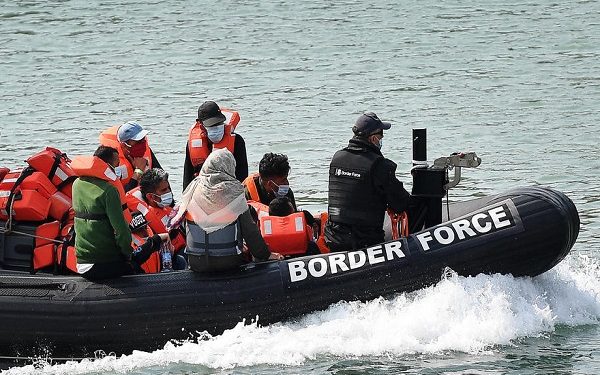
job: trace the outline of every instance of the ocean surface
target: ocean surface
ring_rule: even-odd
[[[463,182],[450,192],[450,201],[464,200],[521,186],[541,185],[564,191],[578,206],[582,229],[571,254],[553,270],[534,278],[488,275],[466,278],[450,274],[436,285],[419,291],[363,302],[344,301],[298,319],[265,327],[241,324],[221,335],[178,346],[166,342],[161,350],[57,364],[40,357],[35,363],[5,370],[6,374],[449,374],[600,374],[600,90],[600,1],[488,0],[473,2],[427,0],[415,1],[225,1],[215,2],[174,0],[152,1],[1,1],[0,14],[0,166],[21,167],[28,156],[50,145],[72,155],[92,153],[101,129],[135,119],[150,131],[149,143],[170,175],[176,198],[180,196],[187,130],[195,122],[197,107],[207,99],[239,111],[242,119],[237,131],[246,139],[251,172],[264,153],[270,151],[288,154],[292,167],[290,180],[300,206],[314,211],[326,208],[327,168],[334,151],[344,146],[351,135],[351,126],[360,113],[371,110],[394,125],[385,135],[383,153],[398,164],[397,176],[410,188],[411,128],[428,128],[428,160],[458,151],[474,151],[484,160],[479,168],[463,170]]]

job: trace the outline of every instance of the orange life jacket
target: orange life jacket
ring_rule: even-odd
[[[396,240],[402,237],[407,237],[409,234],[408,217],[406,212],[401,212],[399,215],[392,210],[388,208],[387,213],[391,220],[391,225],[392,239]]]
[[[159,252],[155,250],[148,259],[148,260],[141,265],[141,268],[147,273],[156,273],[160,272],[161,268],[161,257]],[[133,250],[140,246],[144,244],[145,240],[143,237],[135,233],[132,233],[132,244]],[[153,234],[151,229],[148,230],[149,237],[153,235]]]
[[[320,213],[320,233],[318,233],[318,237],[316,242],[319,249],[321,253],[330,253],[330,250],[327,245],[325,241],[325,235],[324,237],[326,223],[328,219],[328,214],[326,211]]]
[[[77,267],[77,261],[75,247],[65,244],[51,244],[43,245],[34,249],[33,258],[33,270],[36,271],[51,266],[55,266],[58,274],[65,274],[67,269],[68,270],[73,273],[78,274]],[[63,259],[65,260],[63,265]]]
[[[254,208],[257,213],[257,215],[259,219],[262,217],[269,216],[269,209],[268,205],[252,200],[248,200],[247,203]]]
[[[129,210],[133,212],[139,211],[143,215],[154,233],[163,233],[167,232],[166,226],[168,223],[172,209],[171,207],[166,207],[162,208],[149,205],[145,200],[139,187],[136,188],[126,193],[126,199]],[[178,234],[171,242],[177,252],[186,247],[186,239],[180,231]]]
[[[242,183],[247,189],[249,193],[250,196],[250,200],[257,202],[260,202],[260,198],[255,180],[255,178],[260,175],[257,173],[251,173]]]
[[[29,166],[23,169],[12,172],[3,168],[0,177],[0,220],[30,221],[43,222],[37,226],[33,235],[35,239],[31,255],[31,270],[36,271],[43,268],[54,266],[54,273],[64,273],[67,269],[75,267],[74,258],[74,249],[68,245],[71,234],[66,228],[72,227],[73,215],[71,196],[71,184],[76,178],[75,173],[70,166],[70,160],[64,153],[51,147],[47,147],[26,160]]]
[[[112,169],[106,162],[95,156],[76,156],[72,161],[71,166],[75,172],[79,177],[94,177],[106,181],[116,188],[119,194],[124,216],[127,223],[131,222],[131,213],[127,207],[126,201],[126,197],[123,185],[120,182]]]
[[[260,218],[260,230],[264,239],[271,251],[278,252],[284,255],[293,255],[306,254],[308,243],[312,238],[312,228],[308,226],[303,212],[297,212],[284,217],[270,216],[265,216]]]
[[[2,180],[6,174],[10,171],[8,168],[2,167],[0,169],[0,181],[2,181]]]
[[[191,162],[194,168],[196,168],[204,163],[211,151],[209,147],[210,142],[208,138],[206,130],[200,121],[196,121],[196,122],[189,131],[188,142],[188,150]],[[223,139],[220,142],[212,144],[212,149],[221,149],[225,148],[234,154],[235,138],[234,131],[240,120],[239,113],[229,109],[221,108],[221,111],[226,118],[225,123],[225,127]]]
[[[69,245],[67,240],[60,245],[53,240],[63,240],[71,235],[70,230],[72,224],[62,227],[58,221],[54,221],[40,225],[36,229],[35,236],[36,236],[32,259],[32,264],[33,272],[47,267],[54,266],[55,272],[63,274],[68,270],[77,274],[77,262],[74,247]]]
[[[72,204],[71,199],[56,188],[44,173],[36,171],[30,168],[7,173],[0,183],[0,220],[8,220],[9,216],[18,221],[42,221],[47,219],[48,217],[66,222],[69,216],[68,213],[71,209]],[[12,206],[12,215],[9,215],[9,206]]]
[[[35,170],[44,174],[59,191],[71,198],[71,189],[72,183],[77,177],[72,169],[70,165],[71,160],[63,153],[57,149],[50,147],[46,147],[46,149],[37,153],[26,160],[27,163]]]
[[[33,252],[32,262],[33,270],[36,271],[40,269],[54,265],[56,260],[56,243],[52,240],[58,240],[61,233],[59,221],[53,221],[51,222],[42,224],[36,228],[35,236],[35,246]]]
[[[408,237],[409,233],[408,226],[408,217],[406,211],[398,214],[388,208],[387,213],[391,220],[391,225],[392,239],[398,239],[402,237]],[[324,237],[326,223],[328,218],[328,212],[320,212],[320,232],[316,242],[322,254],[323,253],[329,253],[330,251],[325,241],[325,235]]]
[[[134,169],[131,163],[124,154],[123,149],[121,144],[117,138],[117,134],[120,124],[109,128],[105,130],[100,134],[99,138],[100,144],[106,146],[114,148],[119,152],[120,166],[125,166],[124,172],[121,178],[121,182],[123,186],[127,185],[133,175]],[[152,168],[152,163],[151,150],[148,144],[146,150],[146,151],[143,157],[148,161],[148,169]]]

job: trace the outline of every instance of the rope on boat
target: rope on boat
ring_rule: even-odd
[[[29,233],[18,231],[12,229],[13,216],[12,214],[13,210],[14,198],[10,200],[8,208],[8,218],[5,224],[4,228],[0,228],[0,233],[4,234],[8,234],[13,233],[25,236],[41,239],[59,244],[63,244],[65,241],[50,238]]]
[[[65,242],[63,241],[46,237],[24,232],[13,230],[12,229],[0,228],[0,233],[4,234],[8,234],[13,233],[30,237],[37,238],[45,240],[59,244],[63,244]]]

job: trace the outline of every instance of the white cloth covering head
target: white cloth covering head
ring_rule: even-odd
[[[234,222],[243,213],[248,209],[243,186],[235,177],[235,160],[233,154],[226,149],[217,149],[212,151],[204,163],[198,176],[191,182],[183,193],[181,204],[173,221],[178,222],[186,211],[189,212],[195,223],[208,233],[216,231]]]

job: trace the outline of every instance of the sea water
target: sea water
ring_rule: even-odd
[[[440,283],[426,289],[363,302],[344,301],[296,320],[264,327],[249,321],[217,336],[199,333],[199,340],[176,345],[165,341],[161,350],[57,364],[41,358],[36,364],[8,369],[10,374],[103,374],[122,373],[145,374],[407,373],[422,374],[595,374],[600,372],[600,223],[600,150],[600,2],[484,1],[473,3],[431,0],[399,2],[243,1],[210,3],[191,1],[4,1],[0,13],[0,166],[21,167],[25,158],[48,145],[73,155],[92,153],[101,129],[134,119],[150,131],[149,142],[170,178],[176,198],[180,196],[186,136],[204,99],[238,110],[243,118],[237,130],[246,141],[251,172],[265,152],[287,153],[292,167],[290,182],[300,206],[314,211],[326,209],[328,164],[334,152],[346,144],[353,121],[364,111],[373,111],[394,125],[385,135],[384,155],[398,163],[397,176],[410,188],[411,128],[428,127],[429,161],[456,151],[475,151],[484,160],[479,168],[463,170],[463,181],[450,192],[450,201],[470,199],[520,186],[543,185],[565,192],[577,205],[582,223],[580,235],[570,255],[553,270],[532,279],[488,274],[465,279],[448,270]]]

